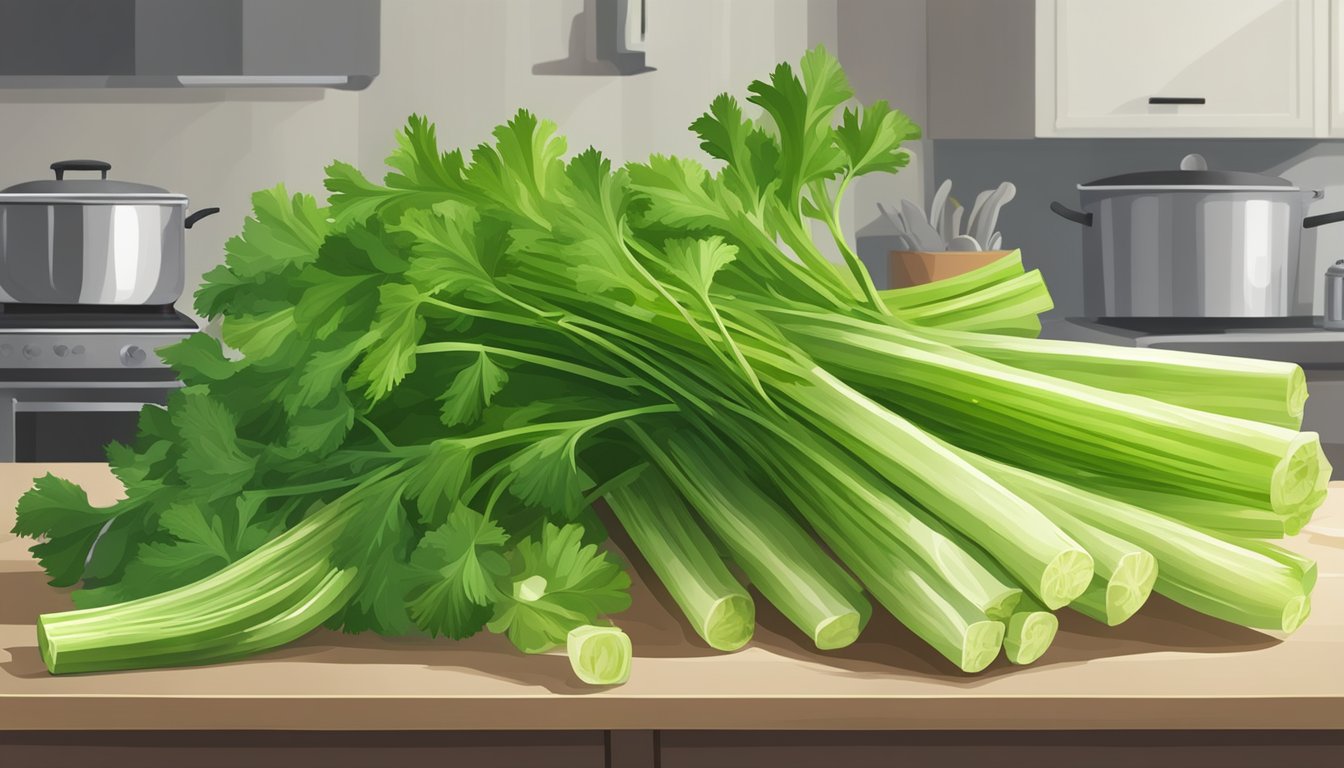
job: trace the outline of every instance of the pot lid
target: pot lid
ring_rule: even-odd
[[[1191,154],[1182,159],[1179,169],[1134,172],[1100,179],[1079,185],[1079,189],[1125,187],[1214,187],[1263,189],[1272,188],[1288,191],[1297,189],[1293,183],[1281,177],[1249,172],[1208,170],[1206,161],[1201,155]]]
[[[55,173],[55,179],[35,180],[16,184],[0,190],[1,195],[65,195],[78,196],[83,199],[92,197],[96,199],[105,198],[133,197],[137,199],[186,200],[184,195],[174,193],[157,186],[107,178],[111,165],[103,161],[91,160],[66,160],[52,163],[50,167]],[[99,171],[102,178],[87,178],[65,179],[67,171]]]

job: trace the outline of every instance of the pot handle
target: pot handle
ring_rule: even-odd
[[[1093,214],[1076,211],[1069,208],[1058,202],[1051,202],[1050,206],[1050,210],[1062,217],[1068,220],[1086,227],[1091,227],[1093,222]]]
[[[1344,211],[1337,211],[1329,213],[1312,216],[1305,218],[1302,223],[1303,228],[1309,229],[1325,225],[1344,221]]]
[[[198,210],[185,218],[184,223],[184,229],[191,229],[195,223],[209,216],[220,212],[220,208],[216,207],[209,207]]]
[[[89,171],[100,171],[102,180],[106,180],[111,167],[109,162],[95,160],[64,160],[51,163],[50,169],[54,171],[56,180],[63,180],[65,172],[70,170]]]

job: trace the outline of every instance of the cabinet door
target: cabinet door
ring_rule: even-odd
[[[1321,76],[1328,81],[1329,101],[1329,135],[1333,137],[1344,137],[1344,2],[1340,0],[1330,0],[1329,19],[1329,53],[1328,76]]]
[[[1054,97],[1043,104],[1038,127],[1040,135],[1079,136],[1312,136],[1314,131],[1314,25],[1319,5],[1313,0],[1056,0],[1041,4],[1038,45],[1044,46],[1038,61],[1038,93]]]

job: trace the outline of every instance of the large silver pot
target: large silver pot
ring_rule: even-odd
[[[184,284],[184,230],[219,208],[206,208],[187,216],[188,197],[154,186],[107,179],[110,164],[101,161],[74,160],[52,163],[55,179],[27,182],[0,190],[0,303],[110,305],[168,305],[180,298]],[[64,179],[66,171],[101,171],[101,179]]]
[[[1060,216],[1084,226],[1084,303],[1087,316],[1119,318],[1240,318],[1310,316],[1315,275],[1302,275],[1298,258],[1302,230],[1344,220],[1344,212],[1305,217],[1307,203],[1324,195],[1320,191],[1304,191],[1281,177],[1241,172],[1209,171],[1201,156],[1189,155],[1178,170],[1131,173],[1078,185],[1083,211],[1072,210],[1055,201],[1050,208]]]

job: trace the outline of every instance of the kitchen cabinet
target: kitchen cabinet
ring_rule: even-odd
[[[993,3],[942,0],[929,6],[930,138],[1126,137],[1310,137],[1344,133],[1344,103],[1344,73],[1334,64],[1342,36],[1337,0],[1010,0]]]
[[[1058,0],[1037,4],[1039,40],[1037,51],[1038,135],[1081,136],[1110,135],[1311,136],[1314,130],[1313,59],[1314,0]]]
[[[1157,596],[1124,626],[1106,629],[1070,612],[1060,612],[1061,631],[1046,656],[1030,667],[1011,667],[1002,658],[979,676],[960,675],[882,611],[875,614],[858,644],[822,654],[803,646],[782,616],[763,609],[754,641],[736,654],[713,653],[693,639],[667,597],[635,566],[632,607],[618,619],[636,646],[631,678],[626,685],[597,689],[577,684],[563,654],[520,655],[501,636],[482,634],[462,641],[346,635],[322,630],[280,649],[226,665],[52,677],[43,668],[33,627],[37,614],[69,608],[68,596],[48,586],[23,541],[9,534],[19,494],[46,471],[82,484],[94,505],[110,504],[122,492],[106,464],[0,464],[0,765],[127,764],[149,766],[382,765],[392,751],[403,762],[432,764],[587,766],[674,766],[951,765],[1114,766],[1148,764],[1338,766],[1344,743],[1344,678],[1334,672],[1344,649],[1344,484],[1336,484],[1309,528],[1285,545],[1319,563],[1313,615],[1295,634],[1283,639],[1202,617]]]

